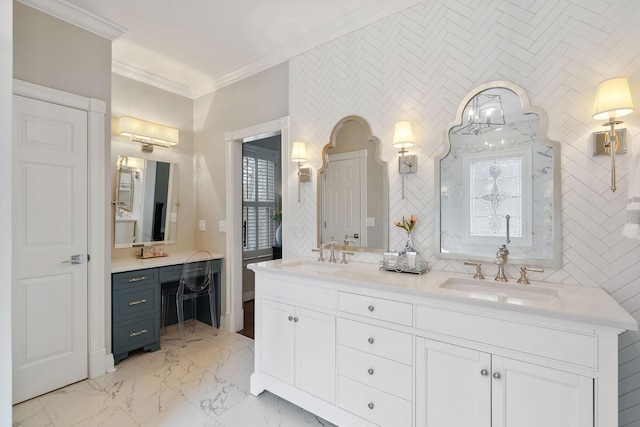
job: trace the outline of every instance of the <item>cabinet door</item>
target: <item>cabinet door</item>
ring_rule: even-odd
[[[336,387],[336,321],[335,316],[306,309],[297,308],[294,320],[295,326],[295,352],[296,374],[296,387],[313,394],[332,403],[335,403]]]
[[[487,353],[417,337],[416,366],[416,426],[423,427],[455,426],[476,427],[491,427],[491,356]]]
[[[292,384],[294,383],[294,325],[293,318],[295,313],[292,306],[265,299],[261,303],[261,334],[260,341],[261,363],[260,370],[265,373]]]
[[[493,376],[492,380],[493,398],[492,403],[493,427],[517,426],[522,427],[582,427],[593,426],[593,379],[582,376],[502,357],[493,356]]]

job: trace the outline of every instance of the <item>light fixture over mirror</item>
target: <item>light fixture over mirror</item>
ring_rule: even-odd
[[[401,198],[405,200],[405,173],[415,173],[417,169],[417,160],[416,155],[404,155],[408,152],[407,148],[414,146],[414,142],[415,142],[410,121],[400,121],[395,124],[394,131],[393,144],[394,148],[398,148],[401,155],[399,158],[399,172],[401,175]]]
[[[600,139],[594,133],[594,153],[598,152],[598,143],[603,144],[604,152],[609,154],[611,159],[611,182],[610,187],[612,192],[615,192],[617,187],[616,180],[616,171],[615,158],[616,152],[620,152],[620,148],[625,146],[625,132],[616,132],[615,126],[624,122],[615,119],[628,115],[633,112],[633,106],[627,77],[616,77],[603,81],[598,86],[594,106],[593,119],[600,120],[609,120],[602,126],[610,126],[610,131],[605,133],[605,137]]]
[[[310,181],[310,168],[302,168],[302,163],[304,163],[308,160],[307,155],[306,147],[306,143],[301,141],[295,141],[293,144],[292,151],[291,160],[297,163],[298,190],[298,204],[301,200],[300,195],[300,183]]]
[[[138,142],[142,144],[142,151],[147,152],[152,152],[154,145],[166,147],[170,147],[176,145],[179,141],[179,130],[175,128],[126,116],[119,118],[119,131],[120,135],[127,136],[133,141]]]
[[[435,164],[437,188],[441,191],[437,198],[436,255],[443,258],[493,262],[498,247],[509,240],[510,261],[523,264],[528,263],[545,266],[561,266],[560,195],[560,143],[545,139],[546,117],[542,111],[531,106],[524,90],[510,82],[499,81],[483,85],[470,92],[461,102],[454,122],[445,129],[445,138],[449,146]]]
[[[368,122],[360,116],[352,115],[343,118],[336,123],[322,152],[322,167],[318,170],[317,177],[318,210],[317,215],[317,236],[318,246],[334,240],[337,248],[345,249],[351,251],[381,252],[389,247],[388,239],[389,233],[388,179],[387,164],[381,158],[381,145],[379,139],[373,135]]]

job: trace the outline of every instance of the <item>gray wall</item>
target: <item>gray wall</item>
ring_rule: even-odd
[[[11,153],[12,81],[12,58],[13,54],[12,37],[12,2],[8,0],[0,0],[0,192],[6,200],[11,200],[11,169],[12,157]],[[12,377],[11,325],[12,317],[11,305],[12,249],[11,233],[6,233],[0,241],[0,287],[3,296],[0,300],[0,341],[3,345],[0,351],[0,375],[3,379],[0,383],[0,425],[11,425],[12,419],[12,384],[8,379]],[[0,222],[5,225],[5,230],[12,230],[11,209],[11,203],[3,203],[0,207]]]
[[[288,64],[284,63],[195,100],[194,107],[194,149],[196,220],[203,219],[207,222],[207,231],[196,233],[196,247],[225,254],[226,233],[218,231],[219,220],[226,220],[225,133],[281,118],[288,115]],[[222,285],[222,313],[226,312],[226,284]],[[241,169],[241,163],[236,166]]]

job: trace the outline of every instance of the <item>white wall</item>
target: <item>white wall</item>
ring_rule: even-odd
[[[13,23],[12,0],[0,0],[0,192],[6,200],[11,200],[11,169],[12,107],[13,45],[12,41]],[[12,247],[11,233],[6,233],[0,243],[0,280],[3,298],[0,298],[0,342],[2,343],[0,353],[0,425],[11,425],[12,419],[12,379],[11,323],[12,319],[11,309]],[[5,224],[5,230],[12,230],[11,203],[3,203],[0,209],[0,223]]]
[[[434,158],[442,151],[445,128],[454,119],[460,100],[473,88],[494,80],[509,80],[524,88],[533,105],[547,112],[549,119],[548,137],[561,142],[562,187],[563,267],[548,269],[534,279],[603,287],[628,311],[640,320],[640,243],[621,237],[632,156],[638,153],[639,111],[624,118],[630,138],[630,154],[618,156],[618,193],[609,192],[609,159],[591,157],[591,132],[602,130],[601,123],[590,118],[597,82],[618,75],[628,75],[636,104],[640,104],[640,2],[633,0],[570,0],[519,2],[500,0],[485,2],[461,0],[429,0],[298,56],[290,61],[290,95],[291,139],[307,141],[314,173],[321,166],[320,149],[328,142],[331,129],[342,117],[356,113],[366,119],[383,144],[382,157],[390,163],[390,221],[401,219],[402,215],[418,214],[414,243],[419,244],[434,270],[469,271],[461,262],[435,259],[434,198]],[[316,242],[316,182],[304,185],[301,205],[296,204],[296,176],[289,176],[288,188],[292,205],[285,206],[284,225],[285,255],[309,255]],[[640,335],[634,331],[620,337],[620,425],[640,425]],[[400,200],[400,178],[395,167],[397,154],[391,145],[394,122],[404,119],[411,120],[418,144],[409,151],[418,155],[418,174],[406,176],[406,200]],[[400,229],[390,227],[390,247],[401,247],[403,235]],[[295,226],[302,231],[295,240],[290,232]],[[377,262],[378,256],[359,256],[363,260]],[[513,265],[508,271],[513,278],[517,273]],[[487,267],[488,274],[495,273],[495,266]]]
[[[110,176],[110,200],[115,200],[116,166],[118,155],[134,157],[177,164],[178,168],[178,200],[180,204],[178,211],[176,244],[169,245],[165,248],[168,253],[195,249],[195,202],[193,192],[193,100],[113,73],[112,78],[111,147],[109,172]],[[129,116],[178,128],[180,143],[171,148],[155,147],[153,153],[142,153],[140,144],[118,134],[118,119],[123,116]],[[112,258],[132,257],[135,249],[112,249]],[[109,218],[113,225],[115,210],[111,209]],[[113,233],[111,233],[111,244],[113,248]]]

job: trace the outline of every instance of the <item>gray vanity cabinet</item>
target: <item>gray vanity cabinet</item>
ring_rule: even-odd
[[[148,269],[112,274],[112,349],[116,365],[133,350],[142,348],[146,351],[157,351],[160,347],[160,309],[161,301],[159,273],[157,268]]]

